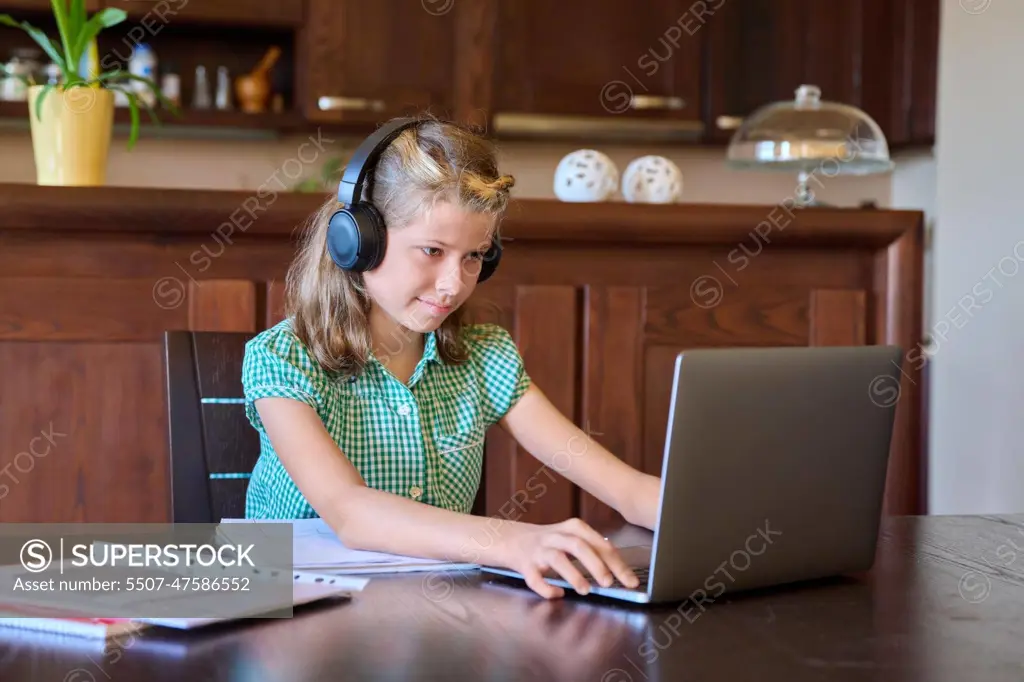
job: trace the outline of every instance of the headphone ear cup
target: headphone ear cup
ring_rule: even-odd
[[[478,278],[478,283],[482,283],[491,277],[496,270],[500,262],[502,254],[502,248],[499,239],[495,238],[492,242],[490,247],[484,255],[481,264],[481,269]]]
[[[371,270],[378,266],[383,258],[386,236],[383,220],[372,204],[357,204],[339,210],[331,216],[327,233],[327,248],[336,265],[346,271],[362,272]]]

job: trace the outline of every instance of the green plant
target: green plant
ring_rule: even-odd
[[[306,178],[296,183],[292,187],[292,191],[306,193],[314,193],[323,191],[329,189],[336,189],[344,171],[343,166],[343,160],[339,157],[331,157],[325,162],[321,168],[319,176]]]
[[[43,31],[27,22],[17,21],[7,14],[0,14],[0,24],[25,31],[60,69],[62,78],[58,84],[45,84],[35,103],[35,115],[40,121],[42,103],[51,90],[56,87],[64,91],[77,87],[105,88],[122,92],[128,99],[131,123],[128,147],[133,149],[138,137],[140,118],[139,109],[144,107],[154,123],[159,123],[159,119],[151,106],[137,95],[127,82],[140,82],[154,93],[160,103],[175,115],[179,113],[177,107],[163,96],[156,84],[150,79],[129,73],[118,67],[108,70],[97,67],[95,72],[83,74],[80,70],[83,54],[94,45],[98,35],[102,30],[122,23],[128,17],[123,9],[105,8],[87,18],[84,0],[50,0],[59,35],[59,45],[50,39]],[[27,85],[35,85],[30,79],[3,70],[7,76],[19,78]]]

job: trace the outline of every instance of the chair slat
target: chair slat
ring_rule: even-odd
[[[248,486],[248,479],[217,479],[209,481],[208,485],[210,490],[211,500],[211,522],[218,522],[224,518],[240,518],[244,517],[246,494]]]
[[[196,369],[201,398],[239,398],[243,396],[241,380],[242,363],[245,343],[255,335],[245,332],[194,332],[193,337],[194,353],[197,365]]]
[[[243,405],[231,404],[203,404],[201,408],[203,424],[203,432],[207,468],[209,473],[251,471],[258,458],[260,446],[258,434],[246,417]]]

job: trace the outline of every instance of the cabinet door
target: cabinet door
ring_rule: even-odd
[[[494,77],[494,109],[501,114],[560,115],[645,118],[700,122],[700,60],[703,21],[690,10],[691,3],[674,0],[648,0],[642,3],[583,0],[501,0],[497,25]]]
[[[878,122],[891,146],[933,144],[935,123],[940,5],[938,0],[862,0],[864,48],[863,57],[863,97],[862,108]]]
[[[298,75],[304,116],[311,121],[376,123],[391,117],[428,110],[441,117],[451,116],[454,85],[455,12],[450,11],[453,3],[423,3],[410,0],[308,0],[307,22],[299,38],[300,67]]]
[[[304,15],[304,0],[279,0],[256,2],[252,0],[101,0],[106,7],[116,7],[124,10],[130,18],[139,19],[148,16],[154,30],[162,24],[169,24],[176,20],[203,24],[250,26],[301,26]]]
[[[519,285],[502,281],[499,276],[481,286],[476,295],[477,319],[498,324],[512,333],[522,356],[526,372],[556,408],[572,420],[577,413],[578,397],[577,393],[580,352],[578,337],[579,322],[578,289],[571,285]],[[582,443],[568,442],[554,454],[551,466],[546,466],[517,444],[509,434],[497,425],[488,430],[484,460],[484,479],[481,485],[482,496],[478,496],[479,513],[504,520],[554,524],[576,515],[576,487],[564,476],[574,456],[579,456]]]
[[[728,294],[709,277],[706,288],[683,286],[595,286],[586,288],[584,306],[585,362],[583,366],[581,415],[593,428],[596,440],[631,466],[660,477],[675,359],[679,350],[716,347],[864,345],[866,336],[866,292],[858,290],[811,290],[796,288],[737,290]],[[580,491],[580,516],[589,523],[606,527],[622,520],[615,511],[584,491]]]
[[[707,82],[707,113],[705,139],[716,141],[728,140],[746,117],[762,106],[780,100],[793,99],[797,88],[802,84],[803,54],[802,42],[803,4],[800,0],[727,0],[708,21]]]

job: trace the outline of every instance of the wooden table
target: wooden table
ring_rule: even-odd
[[[187,635],[148,631],[102,652],[52,643],[20,643],[0,650],[0,679],[7,681],[91,682],[144,680],[270,682],[307,682],[315,680],[588,680],[596,682],[688,681],[860,681],[995,682],[1024,680],[1024,515],[996,517],[886,517],[875,567],[870,573],[724,597],[702,613],[691,604],[646,607],[575,597],[549,603],[500,579],[476,575],[411,574],[375,578],[351,602],[308,610],[290,620],[255,621]]]

